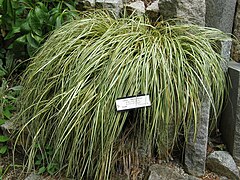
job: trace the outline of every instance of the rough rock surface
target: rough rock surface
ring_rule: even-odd
[[[231,87],[229,89],[229,97],[223,112],[222,113],[220,124],[220,130],[222,134],[222,138],[228,149],[228,150],[232,155],[235,161],[239,166],[240,164],[240,64],[236,62],[232,61],[231,60],[228,64],[228,74],[230,78]]]
[[[204,26],[205,24],[205,19],[206,9],[205,0],[159,0],[159,4],[160,14],[161,15],[166,19],[173,18],[180,18],[187,22],[196,24]]]
[[[157,0],[153,2],[146,8],[146,14],[147,14],[149,18],[150,16],[152,20],[156,21],[158,19],[159,15],[159,8],[158,1]]]
[[[155,12],[159,12],[159,10],[158,1],[155,1],[151,3],[146,9],[146,10]]]
[[[180,0],[178,4],[178,17],[184,18],[186,20],[190,22],[191,22],[204,26],[205,24],[205,17],[206,9],[205,0]]]
[[[224,151],[214,151],[214,152],[210,154],[207,158],[207,167],[212,171],[221,175],[228,177],[229,179],[236,180],[240,179],[239,172],[238,168],[234,161],[232,157],[228,152]]]
[[[236,0],[206,0],[206,26],[214,27],[219,29],[226,33],[232,33],[232,30],[234,18],[236,4]]]
[[[15,130],[16,130],[16,128],[13,123],[13,122],[9,120],[7,121],[2,125],[0,126],[2,131],[3,131],[3,134],[7,136],[9,136],[11,133],[12,132]]]
[[[187,172],[195,176],[203,176],[205,172],[205,168],[207,151],[208,131],[209,120],[210,110],[210,103],[209,99],[206,94],[202,95],[202,99],[200,113],[200,118],[199,123],[197,126],[197,130],[196,139],[194,139],[194,127],[190,129],[189,135],[188,138],[188,142],[185,148],[185,158],[184,163],[186,171]]]
[[[84,5],[84,7],[95,7],[95,0],[78,0],[78,2]]]
[[[228,180],[230,179],[224,176],[220,176],[219,179],[222,180]]]
[[[166,165],[155,164],[151,166],[150,166],[149,170],[150,172],[150,176],[149,174],[148,180],[198,180],[200,179],[195,177],[184,173],[183,169],[174,167],[169,167]]]
[[[231,56],[232,40],[230,39],[228,40],[224,40],[219,43],[220,48],[220,52],[219,53],[223,59],[224,58],[226,60],[226,64],[222,64],[223,69],[226,73],[228,69],[228,62],[230,61],[231,57]]]
[[[143,13],[141,14],[145,13],[145,6],[143,1],[137,0],[139,1],[136,1],[126,5],[128,11],[134,12],[135,11],[138,13]]]
[[[169,19],[173,18],[177,16],[177,0],[159,0],[159,7],[160,15],[163,16],[164,19]]]
[[[26,176],[25,180],[41,180],[42,178],[42,177],[33,173],[31,174],[27,177]]]
[[[237,5],[235,17],[234,24],[233,34],[237,37],[236,38],[240,39],[240,1],[237,1]],[[240,60],[240,44],[238,43],[234,43],[233,41],[232,57],[234,60],[239,62]]]
[[[121,0],[95,0],[95,4],[96,8],[101,8],[110,10],[116,14],[118,16],[121,11],[121,10],[123,7],[123,1]]]

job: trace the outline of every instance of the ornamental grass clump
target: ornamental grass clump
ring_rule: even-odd
[[[123,152],[128,153],[126,142],[134,142],[129,145],[137,150],[143,143],[147,148],[148,157],[166,155],[172,151],[180,130],[186,138],[191,127],[196,129],[199,122],[199,110],[203,92],[210,100],[212,108],[212,118],[216,119],[222,106],[224,91],[226,84],[225,75],[221,66],[225,61],[216,52],[216,41],[225,38],[224,34],[215,29],[193,25],[183,25],[164,22],[160,22],[153,27],[146,18],[138,17],[122,18],[116,19],[106,13],[100,12],[87,15],[80,20],[76,20],[65,25],[52,34],[33,59],[23,78],[23,85],[24,89],[21,96],[21,109],[17,122],[19,126],[17,141],[21,143],[27,155],[26,165],[29,171],[35,167],[36,156],[40,152],[44,158],[44,164],[52,164],[57,165],[59,170],[66,172],[67,176],[79,179],[109,179],[114,170],[114,166],[119,162]],[[151,107],[122,112],[116,112],[115,102],[117,98],[137,95],[140,94],[149,94],[152,103]],[[53,151],[51,156],[45,156],[47,147],[51,147]]]

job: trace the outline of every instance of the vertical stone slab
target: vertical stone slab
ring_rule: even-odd
[[[223,64],[221,64],[224,71],[225,72],[227,72],[228,68],[228,63],[231,58],[231,51],[232,45],[232,41],[230,38],[229,40],[221,41],[217,44],[219,44],[219,52],[218,52],[221,56],[221,57],[225,59],[227,61]]]
[[[205,171],[206,159],[207,150],[208,134],[209,118],[211,105],[208,96],[205,94],[203,94],[201,105],[200,116],[200,124],[198,125],[197,136],[195,142],[194,139],[194,129],[192,128],[188,138],[188,143],[185,148],[185,160],[184,162],[186,170],[189,173],[196,176],[200,176],[204,175]],[[219,45],[219,52],[218,52],[221,56],[223,58],[228,62],[230,58],[230,53],[232,44],[232,40],[226,40],[218,43]],[[230,135],[228,136],[232,137],[231,133],[233,132],[233,126],[232,124],[230,129],[227,128],[231,126],[227,124],[224,128],[226,134],[227,134],[231,131]],[[224,72],[225,71],[226,72],[228,68],[228,64],[221,64]],[[239,123],[239,141],[240,139],[240,121]],[[240,87],[239,89],[239,97],[240,95]],[[240,99],[239,101],[239,107],[240,107]],[[239,151],[240,149],[240,142],[239,144]],[[230,123],[226,121],[225,123]],[[239,112],[240,112],[240,108],[239,108]],[[240,115],[239,113],[239,117],[240,119]],[[236,84],[235,82],[232,83]],[[240,74],[239,77],[240,79]]]
[[[234,27],[233,32],[234,36],[238,39],[240,39],[240,1],[237,1],[237,5],[235,14]],[[240,60],[240,44],[238,43],[233,43],[232,56],[232,57],[234,60],[239,62]]]
[[[192,23],[203,26],[205,25],[205,19],[206,7],[205,0],[159,0],[159,5],[160,15],[162,15],[164,19],[175,18],[179,18],[189,23]]]
[[[221,41],[220,44],[220,49],[221,49],[220,53],[221,57],[225,59],[227,61],[231,60],[230,59],[231,51],[232,44],[232,40],[230,38],[229,40]]]
[[[217,28],[221,30],[226,33],[232,33],[234,18],[236,4],[236,0],[206,0],[206,26]]]
[[[203,94],[202,99],[200,113],[200,117],[197,132],[196,139],[194,139],[194,128],[191,128],[190,133],[188,137],[188,143],[186,144],[185,151],[185,157],[184,161],[185,169],[189,174],[196,176],[201,176],[205,174],[206,155],[207,151],[208,131],[209,122],[210,108],[210,103],[209,99],[206,94]]]
[[[231,86],[229,91],[229,95],[227,105],[222,114],[221,120],[220,123],[220,130],[222,134],[222,138],[224,142],[227,146],[228,150],[233,156],[233,157],[238,165],[240,165],[240,64],[236,62],[232,61],[230,61],[228,67],[228,71],[230,78]]]

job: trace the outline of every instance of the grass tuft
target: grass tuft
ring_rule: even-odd
[[[23,85],[24,89],[21,95],[20,113],[17,122],[20,128],[16,141],[21,142],[27,156],[27,163],[28,171],[35,167],[36,154],[40,151],[44,155],[46,147],[52,147],[53,155],[45,157],[45,164],[57,164],[59,169],[65,169],[68,176],[75,177],[79,179],[109,179],[114,166],[121,155],[128,141],[135,140],[129,149],[137,149],[144,146],[149,157],[156,155],[166,155],[170,153],[177,139],[179,131],[183,131],[186,138],[190,127],[197,127],[199,119],[199,110],[201,102],[201,93],[206,93],[210,100],[213,111],[212,118],[216,119],[221,109],[226,82],[225,75],[220,65],[226,62],[214,51],[217,46],[216,42],[227,37],[217,29],[188,25],[175,24],[161,21],[156,26],[152,26],[147,20],[140,17],[122,18],[116,19],[103,12],[89,14],[80,20],[76,20],[67,24],[54,32],[33,59],[23,78]],[[115,105],[116,98],[139,95],[137,94],[150,94],[152,106],[148,108],[124,112],[116,112]]]

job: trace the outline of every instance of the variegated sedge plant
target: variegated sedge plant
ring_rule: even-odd
[[[66,172],[67,176],[82,179],[109,179],[123,151],[124,145],[130,137],[134,139],[134,148],[138,149],[142,142],[147,146],[149,157],[169,154],[174,147],[180,130],[187,138],[190,128],[194,127],[196,131],[199,120],[199,112],[202,93],[206,94],[210,101],[212,109],[212,118],[216,120],[221,110],[226,83],[226,78],[221,66],[226,62],[216,51],[218,41],[228,37],[221,32],[212,28],[161,21],[154,26],[145,18],[136,16],[119,18],[115,18],[104,12],[97,12],[86,15],[79,20],[72,21],[54,32],[32,60],[24,75],[22,83],[24,89],[21,95],[20,112],[17,121],[19,128],[17,136],[17,143],[21,143],[27,155],[26,165],[28,170],[33,169],[35,156],[39,150],[36,146],[40,147],[40,151],[44,154],[44,147],[51,146],[54,152],[52,156],[45,159],[46,163],[57,163],[60,170]],[[116,98],[138,95],[139,94],[149,94],[152,103],[151,107],[132,111],[116,112],[115,104]]]

